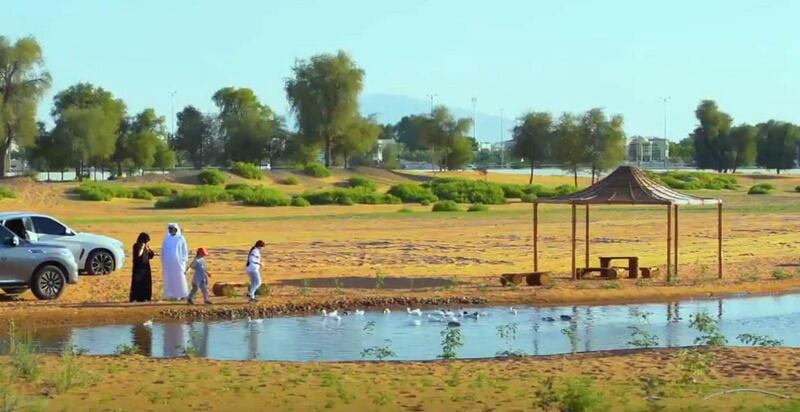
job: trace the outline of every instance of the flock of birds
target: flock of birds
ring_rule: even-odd
[[[466,319],[478,320],[489,316],[490,314],[484,311],[478,311],[470,312],[466,310],[454,311],[447,309],[436,309],[426,314],[420,308],[412,309],[407,307],[406,311],[409,316],[416,317],[421,317],[426,316],[428,322],[445,324],[450,327],[457,327],[461,326],[461,322]],[[330,312],[322,308],[321,313],[324,318],[329,318],[341,322],[344,316],[364,316],[366,311],[358,309],[352,312],[345,310],[340,314],[338,310],[334,310]],[[254,319],[248,316],[247,323],[253,325],[262,323],[264,319]],[[572,316],[561,314],[558,319],[562,321],[572,321]],[[545,316],[540,319],[546,322],[555,322],[557,319],[550,316]],[[412,319],[411,323],[416,326],[420,326],[423,322],[419,319]],[[512,307],[507,311],[511,314],[516,316],[518,312],[517,308]],[[146,327],[152,327],[154,321],[148,320],[142,324]],[[387,307],[383,312],[384,315],[391,315],[391,310]]]
[[[443,323],[451,327],[457,327],[461,326],[461,322],[466,319],[478,320],[489,316],[490,314],[484,311],[475,311],[471,312],[466,310],[453,311],[449,309],[438,309],[425,313],[419,308],[413,309],[406,307],[406,314],[411,317],[421,317],[425,316],[428,322],[435,323]],[[325,319],[329,318],[341,322],[344,316],[354,315],[357,316],[363,316],[365,311],[357,309],[353,312],[345,310],[340,314],[338,310],[329,312],[323,308],[320,313]],[[572,316],[561,314],[557,320],[566,321],[572,321]],[[550,316],[546,316],[541,318],[544,322],[555,322],[557,319]],[[518,310],[511,306],[508,311],[511,315],[518,315]],[[422,323],[422,319],[411,319],[413,325],[420,326]],[[391,315],[391,310],[387,307],[383,312],[384,315]]]

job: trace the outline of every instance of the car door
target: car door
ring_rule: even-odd
[[[27,240],[35,242],[37,239],[36,233],[30,218],[26,217],[9,219],[3,222],[3,226],[23,240]]]
[[[73,254],[76,260],[79,261],[83,253],[82,246],[74,240],[74,235],[68,231],[68,228],[59,222],[51,218],[42,216],[32,216],[31,219],[34,230],[39,242],[56,244],[67,247]]]
[[[5,227],[0,226],[0,286],[4,284],[15,284],[23,282],[27,282],[32,273],[31,264],[31,257],[24,245],[13,245],[13,239],[17,236]]]

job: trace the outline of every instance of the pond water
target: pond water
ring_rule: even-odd
[[[346,361],[362,359],[362,351],[370,347],[385,346],[395,353],[396,360],[431,360],[441,354],[442,332],[448,325],[427,318],[434,311],[424,310],[422,316],[414,316],[397,309],[391,313],[371,312],[341,316],[341,320],[320,315],[267,318],[256,322],[240,319],[186,323],[155,323],[151,325],[138,324],[42,328],[33,332],[33,338],[42,351],[58,351],[71,344],[89,354],[114,354],[119,345],[136,346],[143,355],[155,357],[180,357],[186,347],[196,351],[199,356],[224,360]],[[654,335],[660,347],[691,346],[698,333],[689,327],[690,315],[703,311],[719,321],[721,330],[731,345],[741,345],[736,338],[739,334],[754,333],[782,340],[784,346],[800,347],[800,293],[776,296],[733,297],[713,300],[700,300],[655,304],[542,307],[518,307],[515,314],[507,307],[462,308],[469,312],[482,312],[478,319],[458,318],[464,346],[456,350],[459,358],[494,357],[500,351],[514,351],[537,355],[630,348],[631,326],[636,326]],[[515,336],[502,338],[497,327],[503,327],[507,331],[516,330]],[[648,320],[643,322],[641,313],[649,313]],[[571,334],[578,340],[569,340]]]

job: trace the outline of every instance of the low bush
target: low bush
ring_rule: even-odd
[[[523,186],[516,184],[500,184],[503,191],[505,199],[514,198],[522,198],[526,194],[523,190]]]
[[[488,206],[487,206],[483,204],[477,203],[469,206],[469,207],[466,212],[488,212],[489,210]]]
[[[278,183],[285,185],[297,185],[300,183],[298,178],[292,175],[291,175],[279,181],[281,182]]]
[[[421,206],[429,206],[431,203],[431,201],[427,199],[424,199],[419,202]]]
[[[355,176],[348,179],[346,183],[348,187],[352,188],[361,187],[374,191],[377,190],[377,186],[375,182],[367,177],[359,176]]]
[[[177,193],[178,191],[166,185],[153,185],[149,186],[145,186],[141,188],[147,191],[154,196],[158,197],[169,196]]]
[[[683,190],[699,190],[703,189],[710,190],[733,190],[739,187],[735,177],[712,173],[704,172],[685,172],[671,171],[660,173],[649,172],[645,172],[649,177],[662,183],[674,189]]]
[[[260,188],[249,190],[244,195],[242,200],[245,205],[252,206],[262,206],[266,207],[285,206],[290,205],[292,200],[290,196],[278,190],[264,187],[260,187]]]
[[[525,193],[521,198],[521,201],[527,203],[532,203],[537,200],[538,197],[534,194],[529,194]]]
[[[221,185],[225,183],[225,178],[224,173],[216,169],[205,169],[199,173],[198,178],[199,182],[203,185]]]
[[[233,183],[225,185],[224,189],[227,191],[251,190],[253,189],[253,187],[247,184],[243,183]]]
[[[389,194],[382,194],[361,186],[347,189],[338,189],[323,191],[307,192],[300,195],[313,205],[322,205],[339,204],[343,205],[360,204],[395,204],[402,203],[399,197]]]
[[[213,203],[232,200],[232,195],[221,188],[216,186],[202,186],[184,191],[172,196],[158,200],[155,204],[155,208],[167,209],[190,208],[194,208]]]
[[[153,194],[146,190],[141,188],[139,189],[134,189],[131,193],[131,197],[134,199],[147,200],[151,200],[154,198]]]
[[[800,186],[798,186],[794,188],[795,192],[800,192]],[[0,190],[1,192],[1,188]]]
[[[307,175],[318,178],[322,178],[331,176],[331,172],[324,166],[318,163],[312,163],[304,166],[304,173]]]
[[[231,168],[231,172],[236,175],[240,176],[247,179],[260,180],[263,178],[263,174],[259,167],[253,163],[241,162],[234,162]]]
[[[434,195],[443,200],[450,200],[461,203],[505,204],[504,191],[499,184],[481,181],[472,181],[464,179],[450,178],[433,179],[430,183],[430,187]]]
[[[456,212],[461,211],[460,207],[455,201],[449,200],[444,200],[435,203],[432,208],[432,212]]]
[[[86,182],[78,186],[75,190],[81,200],[94,201],[108,201],[114,198],[134,198],[134,191],[125,187],[113,185],[106,185],[95,182]]]
[[[292,198],[291,202],[291,206],[298,207],[306,207],[310,206],[310,202],[304,198],[299,196],[296,196]]]
[[[403,207],[396,212],[401,213],[413,213],[413,210],[407,207]]]
[[[751,187],[748,191],[748,195],[763,195],[770,194],[774,190],[775,186],[768,183],[761,183],[763,184],[758,184]]]
[[[354,202],[349,197],[347,190],[343,189],[337,189],[337,190],[306,192],[301,195],[301,197],[307,200],[310,204],[315,205],[347,204],[351,204]]]
[[[428,202],[427,205],[438,200],[438,199],[429,188],[421,186],[422,185],[411,183],[402,183],[392,186],[387,193],[400,199],[405,203],[417,203]]]
[[[16,193],[11,189],[5,186],[0,186],[0,199],[9,198],[16,198]]]
[[[388,204],[399,204],[403,203],[402,199],[396,196],[386,193],[383,198],[383,203]]]

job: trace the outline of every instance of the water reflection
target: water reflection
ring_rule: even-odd
[[[140,325],[112,325],[89,327],[53,327],[36,331],[33,338],[46,350],[60,350],[67,345],[74,345],[93,354],[112,354],[119,345],[137,346],[144,355],[160,357],[182,356],[190,349],[200,356],[216,359],[323,360],[359,360],[363,350],[391,341],[391,348],[402,360],[435,359],[441,352],[441,323],[428,322],[426,317],[411,317],[404,313],[383,314],[379,312],[368,313],[364,316],[346,316],[341,322],[319,316],[270,318],[258,323],[249,323],[245,320],[206,322],[156,324],[150,327]],[[735,337],[742,333],[753,333],[783,340],[786,346],[800,346],[800,294],[779,296],[747,297],[657,304],[518,308],[518,314],[514,315],[505,308],[477,308],[489,314],[477,320],[463,318],[460,330],[465,344],[457,351],[460,358],[491,357],[509,347],[533,355],[630,348],[632,330],[640,330],[657,338],[659,346],[669,347],[691,345],[698,334],[688,326],[691,315],[700,311],[715,315],[720,320],[720,328],[731,344],[737,344]],[[508,342],[499,336],[498,326],[517,325],[514,342]],[[369,322],[375,322],[371,332],[365,332],[364,327]]]

